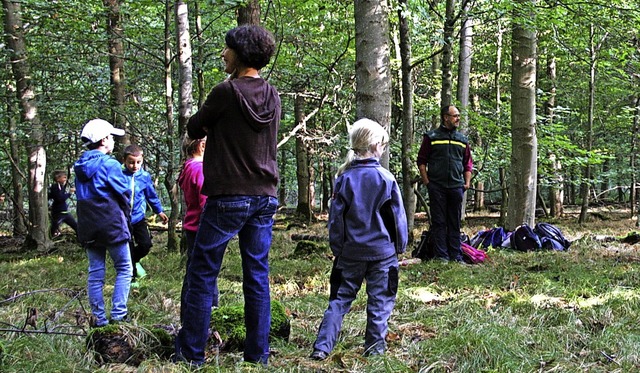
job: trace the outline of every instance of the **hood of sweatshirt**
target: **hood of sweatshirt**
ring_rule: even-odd
[[[276,122],[280,114],[280,99],[276,89],[269,84],[262,78],[240,78],[229,81],[240,105],[243,115],[253,130],[259,132]]]
[[[98,150],[90,150],[83,153],[74,166],[74,170],[77,178],[81,181],[87,181],[91,179],[98,171],[107,160],[111,159],[111,157]]]

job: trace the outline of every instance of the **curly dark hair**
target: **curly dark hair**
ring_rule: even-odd
[[[258,70],[262,68],[268,64],[275,50],[275,41],[272,34],[263,27],[255,25],[242,25],[228,31],[225,37],[225,42],[227,47],[234,50],[239,61],[244,65],[248,67],[252,67]]]

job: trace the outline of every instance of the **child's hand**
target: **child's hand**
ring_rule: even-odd
[[[163,212],[159,213],[158,215],[162,220],[164,224],[168,223],[169,218],[168,217],[168,216]]]

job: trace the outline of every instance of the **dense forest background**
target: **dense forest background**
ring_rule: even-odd
[[[387,70],[391,84],[390,95],[391,108],[388,126],[392,140],[386,163],[403,187],[405,200],[418,196],[414,209],[424,209],[414,161],[424,132],[439,124],[438,112],[443,101],[457,104],[463,113],[462,128],[472,139],[476,169],[468,202],[474,209],[495,208],[501,212],[501,223],[512,226],[521,222],[508,219],[507,199],[523,189],[533,195],[533,209],[552,217],[562,217],[564,205],[582,205],[581,221],[594,203],[615,202],[631,206],[631,215],[636,215],[640,105],[640,13],[636,0],[461,1],[457,0],[322,1],[286,0],[275,1],[47,0],[3,1],[4,26],[2,83],[0,185],[6,197],[2,206],[12,218],[8,230],[31,238],[37,248],[46,248],[48,237],[34,237],[39,207],[54,169],[69,170],[83,150],[78,137],[83,124],[92,118],[101,117],[128,131],[124,142],[136,142],[144,148],[146,168],[157,178],[159,194],[172,214],[171,232],[180,214],[175,182],[181,163],[180,145],[186,119],[202,102],[211,88],[226,77],[220,57],[225,33],[248,14],[275,34],[278,48],[272,62],[261,74],[280,90],[283,106],[280,144],[280,204],[295,209],[302,219],[313,220],[313,213],[327,210],[333,175],[346,150],[346,128],[364,112],[357,107],[359,90],[357,52],[363,48],[357,23],[380,17],[366,13],[363,3],[371,4],[384,15],[388,61],[378,61]],[[514,65],[520,62],[517,42],[524,34],[532,41],[528,77],[534,97],[523,104],[514,94]],[[534,123],[525,134],[519,130],[521,111],[527,109],[535,114]],[[533,171],[519,165],[519,150],[533,150]],[[521,184],[518,173],[530,182]]]

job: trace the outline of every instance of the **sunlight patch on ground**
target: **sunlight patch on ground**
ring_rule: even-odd
[[[531,297],[530,302],[537,307],[546,308],[552,307],[567,308],[588,308],[602,305],[608,301],[616,298],[628,300],[640,298],[640,294],[637,290],[629,289],[624,289],[618,288],[610,292],[597,296],[586,298],[578,299],[574,301],[567,301],[566,299],[559,297],[554,297],[543,294],[536,294]]]
[[[413,288],[409,288],[404,291],[405,295],[414,300],[425,303],[437,303],[441,302],[445,300],[440,294],[433,292],[429,289],[425,287],[415,287]]]

